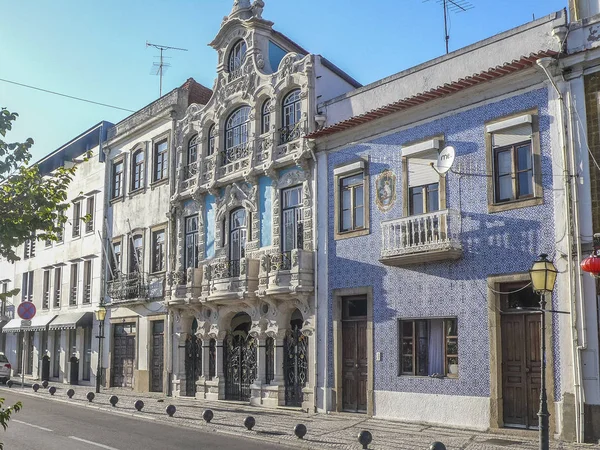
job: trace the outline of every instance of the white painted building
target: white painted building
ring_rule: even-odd
[[[13,312],[13,318],[2,327],[5,334],[5,350],[13,369],[13,374],[21,373],[23,362],[27,378],[75,384],[95,385],[98,356],[97,324],[94,317],[94,312],[101,302],[103,290],[102,269],[102,241],[101,237],[104,200],[104,156],[100,150],[100,143],[105,137],[110,123],[101,122],[36,163],[41,173],[50,173],[58,167],[75,164],[77,169],[68,189],[69,208],[66,212],[67,220],[62,234],[57,242],[39,240],[32,238],[17,249],[20,260],[14,263],[14,276],[1,276],[14,282],[6,287],[10,289],[17,287],[22,291],[12,299],[15,310],[20,302],[33,302],[38,310],[29,327],[22,327],[20,319]]]

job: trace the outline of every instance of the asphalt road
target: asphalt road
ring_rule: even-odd
[[[0,442],[4,443],[5,450],[163,450],[171,449],[194,450],[203,449],[218,450],[233,449],[256,450],[275,450],[285,448],[249,438],[231,436],[222,433],[206,432],[197,429],[180,427],[162,423],[72,405],[45,399],[18,395],[18,391],[10,392],[3,390],[0,395],[6,399],[5,405],[11,405],[20,399],[24,408],[10,419],[8,430],[4,431],[0,428]]]

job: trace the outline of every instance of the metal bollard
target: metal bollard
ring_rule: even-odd
[[[210,423],[214,416],[213,411],[209,409],[208,409],[204,411],[202,416],[206,423]]]
[[[49,384],[50,383],[46,380],[45,379],[42,383],[42,387],[45,389],[48,388]]]
[[[11,388],[13,385],[14,384],[12,380],[8,380],[6,383],[6,385],[9,387],[7,388]]]
[[[112,395],[109,399],[110,404],[114,407],[115,407],[119,400],[117,396],[116,395]]]
[[[54,395],[56,391],[56,387],[52,386],[48,388],[48,392],[53,396]]]
[[[91,391],[86,395],[86,397],[90,403],[91,402],[94,400],[95,396],[94,392],[91,392]]]
[[[304,437],[307,433],[307,427],[303,424],[297,424],[294,429],[294,433],[298,439],[303,439]]]
[[[244,425],[248,430],[252,430],[256,423],[256,422],[254,418],[255,417],[249,416],[244,420]]]
[[[141,400],[137,400],[134,405],[134,406],[137,411],[141,411],[142,410],[144,406],[144,402]]]
[[[174,405],[168,405],[166,409],[166,413],[170,416],[168,417],[173,417],[176,411],[176,407]]]
[[[74,389],[70,388],[71,389],[68,389],[66,393],[67,395],[70,399],[74,396],[75,392]]]
[[[435,442],[434,442],[430,445],[429,450],[446,450],[446,446],[442,443],[437,441]]]
[[[359,433],[358,438],[359,443],[364,447],[361,448],[365,449],[368,449],[368,445],[372,442],[372,435],[369,431],[365,430],[364,430]]]
[[[34,392],[37,392],[39,390],[40,386],[38,383],[36,383],[32,385],[32,388]]]

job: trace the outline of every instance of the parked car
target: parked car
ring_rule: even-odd
[[[5,355],[4,353],[0,353],[0,382],[4,383],[5,384],[10,380],[11,374],[11,365],[8,359]]]

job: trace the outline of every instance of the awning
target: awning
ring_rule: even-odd
[[[21,331],[42,331],[46,330],[49,323],[57,316],[54,314],[41,314],[35,316],[31,321],[31,325],[27,327],[21,327],[22,319],[18,318],[11,319],[2,329],[3,332],[9,332],[13,333]]]
[[[50,330],[73,329],[80,327],[91,327],[93,319],[93,313],[88,311],[89,312],[75,312],[71,313],[61,314],[50,324],[49,328]]]

